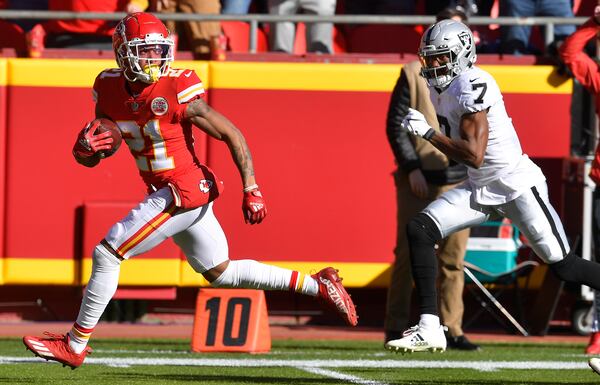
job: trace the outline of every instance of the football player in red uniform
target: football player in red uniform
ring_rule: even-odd
[[[190,265],[215,287],[227,287],[286,290],[314,296],[336,311],[351,326],[358,324],[354,304],[342,285],[336,269],[328,267],[311,276],[249,260],[229,261],[226,238],[212,210],[212,202],[221,192],[221,183],[214,173],[194,156],[192,130],[194,125],[209,135],[225,142],[240,173],[243,185],[243,214],[248,224],[260,224],[267,214],[265,202],[256,183],[251,154],[242,133],[226,118],[205,103],[203,83],[193,70],[169,68],[173,58],[173,42],[164,24],[153,15],[146,13],[135,13],[125,17],[118,25],[113,36],[113,46],[119,68],[102,71],[96,78],[93,90],[96,107],[96,118],[107,118],[117,123],[148,189],[147,197],[123,219],[112,227],[94,251],[92,273],[83,298],[78,317],[71,330],[65,336],[48,334],[44,337],[24,336],[23,341],[27,348],[42,358],[57,361],[73,368],[80,366],[90,350],[87,343],[102,313],[117,289],[120,264],[129,258],[149,250],[170,236],[185,254]],[[94,134],[97,123],[93,120],[80,132],[73,149],[74,158],[84,166],[93,167],[101,161],[105,150],[110,150],[113,140],[109,132]]]
[[[560,47],[560,55],[565,64],[579,83],[595,96],[595,106],[596,114],[600,116],[600,67],[595,59],[589,56],[584,49],[592,39],[596,40],[600,31],[600,4],[594,8],[592,17],[567,38]],[[595,261],[600,260],[600,216],[600,143],[596,147],[589,175],[595,185],[592,201],[592,230],[594,247]],[[595,355],[600,354],[600,290],[594,290],[594,295],[592,307],[593,314],[592,331],[588,345],[585,350],[586,354]],[[600,359],[596,357],[590,359],[589,364],[596,373],[600,374]]]

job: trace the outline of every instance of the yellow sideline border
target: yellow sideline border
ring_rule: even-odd
[[[103,70],[109,68],[116,68],[117,66],[114,60],[66,59],[39,59],[13,58],[8,60],[8,84],[12,86],[87,88],[91,88],[97,75]],[[208,62],[204,61],[182,61],[173,63],[173,68],[183,67],[195,70],[203,81],[205,87],[208,88]]]
[[[122,262],[119,280],[119,285],[146,286],[180,286],[180,267],[181,261],[176,258],[153,258],[151,259],[133,259]],[[92,269],[92,262],[91,258],[85,258],[81,264],[81,284],[84,285],[88,282]]]
[[[4,265],[3,270],[4,284],[22,284],[67,285],[74,285],[76,276],[79,269],[79,264],[73,260],[42,258],[4,258]]]
[[[219,89],[304,90],[331,91],[360,91],[391,92],[398,77],[401,65],[391,64],[345,64],[323,63],[266,63],[210,62],[211,87]],[[571,79],[560,76],[553,66],[484,65],[480,67],[493,74],[502,92],[511,93],[572,94]]]
[[[0,59],[0,86],[6,86],[8,82],[7,75],[7,70],[8,64],[7,59]]]
[[[62,259],[24,258],[4,258],[4,284],[37,284],[60,285],[85,285],[91,273],[92,260],[87,258],[80,262]],[[208,286],[208,282],[191,268],[187,261],[173,258],[169,259],[137,259],[127,260],[122,263],[119,285],[151,286],[182,286],[186,287],[203,286]],[[344,285],[348,287],[386,287],[389,281],[390,263],[360,263],[323,261],[267,261],[268,264],[299,271],[308,274],[312,274],[327,266],[332,266],[340,270],[340,274],[344,279]],[[81,275],[77,274],[81,264]]]
[[[91,259],[87,258],[80,262],[71,260],[57,259],[5,258],[3,267],[4,277],[2,284],[29,285],[86,285],[91,273]],[[123,262],[119,282],[119,286],[167,286],[190,287],[205,287],[209,286],[208,282],[199,274],[195,272],[185,260],[171,259],[134,259]],[[345,286],[351,288],[383,288],[388,287],[391,277],[391,263],[338,262],[332,261],[266,261],[265,263],[307,274],[312,274],[327,266],[332,266],[339,270]],[[528,289],[540,289],[545,272],[544,266],[540,269],[536,269],[529,278]],[[81,274],[77,273],[81,264]]]
[[[388,92],[392,90],[402,65],[394,64],[296,63],[180,61],[173,64],[173,68],[190,68],[196,70],[206,88],[274,90],[379,92]],[[7,59],[8,73],[7,84],[13,86],[58,87],[80,87],[91,88],[96,75],[103,69],[116,67],[113,60],[63,59],[37,59],[15,58]],[[496,79],[502,91],[506,93],[543,94],[570,94],[572,89],[570,78],[559,76],[553,66],[500,65],[483,65],[482,68],[490,72]]]
[[[6,87],[7,83],[7,59],[2,58],[4,59],[0,59],[0,87]],[[2,258],[0,258],[0,272],[2,272],[4,268],[4,263]],[[4,275],[0,274],[0,285],[4,283],[3,276]],[[3,121],[6,122],[6,116],[0,116]],[[0,100],[0,103],[6,104],[6,100]],[[0,195],[1,199],[4,195]],[[0,214],[4,214],[1,210]],[[6,132],[3,134],[6,135]],[[0,215],[1,219],[2,215]]]
[[[363,263],[324,261],[264,261],[264,263],[296,271],[307,274],[312,274],[328,266],[332,266],[340,270],[340,276],[344,278],[343,282],[345,287],[387,287],[390,279],[390,263]],[[196,273],[186,261],[182,261],[181,268],[181,286],[208,286],[208,283],[200,274]]]

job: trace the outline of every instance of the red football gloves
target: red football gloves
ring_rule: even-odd
[[[95,120],[88,123],[79,133],[75,144],[73,148],[73,155],[78,159],[88,158],[93,156],[100,151],[105,150],[110,150],[113,139],[110,131],[106,131],[97,135],[93,135],[99,125],[99,121]],[[102,153],[97,154],[102,158]]]
[[[254,188],[248,192],[245,188],[244,194],[242,208],[244,214],[245,222],[252,224],[260,224],[267,214],[266,204],[257,186],[249,186]]]

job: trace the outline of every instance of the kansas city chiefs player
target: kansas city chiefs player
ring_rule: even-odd
[[[353,302],[342,285],[336,270],[328,266],[312,276],[249,260],[229,261],[226,238],[212,210],[212,201],[220,195],[221,182],[214,173],[194,156],[192,132],[194,126],[227,144],[241,177],[243,185],[243,212],[246,223],[261,224],[267,213],[266,204],[257,186],[250,152],[243,135],[230,121],[205,103],[203,83],[193,70],[169,68],[173,58],[173,41],[163,23],[149,13],[133,13],[120,20],[113,37],[113,46],[119,68],[102,71],[96,78],[93,90],[96,107],[96,118],[107,118],[117,123],[148,189],[147,197],[123,219],[114,225],[94,249],[92,274],[85,292],[76,322],[66,335],[48,334],[44,337],[24,336],[23,343],[36,355],[75,368],[80,366],[91,349],[86,345],[103,311],[117,289],[120,265],[123,261],[149,250],[171,236],[185,254],[190,265],[216,287],[227,287],[286,290],[313,296],[335,311],[350,325],[357,325],[357,316]],[[80,133],[73,149],[75,160],[88,168],[95,166],[103,159],[99,151],[111,149],[110,133],[95,134],[89,123]]]

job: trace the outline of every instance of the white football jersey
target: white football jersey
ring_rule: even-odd
[[[487,110],[487,116],[489,128],[489,135],[483,163],[479,169],[468,167],[469,179],[473,186],[474,199],[477,203],[488,205],[500,204],[513,200],[526,190],[546,180],[543,173],[523,152],[511,119],[506,111],[502,95],[494,78],[484,70],[474,66],[460,74],[450,85],[447,89],[440,93],[434,88],[430,86],[430,97],[435,108],[441,132],[450,137],[455,138],[460,138],[459,130],[461,119],[464,114]]]

